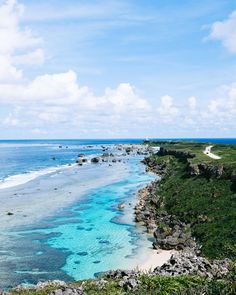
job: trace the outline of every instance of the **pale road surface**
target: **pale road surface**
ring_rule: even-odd
[[[208,148],[207,146],[203,152],[204,154],[212,158],[217,160],[222,158],[212,153],[211,152],[211,148],[214,146],[208,146]]]

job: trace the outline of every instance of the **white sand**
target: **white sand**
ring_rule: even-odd
[[[137,269],[144,272],[147,272],[154,269],[155,267],[160,266],[161,266],[169,260],[172,254],[173,254],[177,251],[173,250],[156,250],[148,248],[149,249],[144,249],[144,252],[138,257],[139,259],[136,266]]]
[[[219,156],[212,153],[211,152],[211,148],[214,146],[207,146],[203,152],[204,154],[212,158],[212,159],[216,159],[217,160],[222,158],[220,157]]]

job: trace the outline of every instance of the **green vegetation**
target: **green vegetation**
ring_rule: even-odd
[[[165,142],[160,145],[169,150],[174,150],[192,153],[196,155],[194,158],[183,159],[179,159],[173,156],[152,156],[152,160],[157,163],[167,163],[167,173],[162,179],[157,189],[157,193],[161,198],[164,210],[171,214],[175,215],[181,220],[191,224],[192,231],[197,240],[202,247],[202,253],[210,258],[236,258],[236,196],[235,185],[232,181],[232,176],[236,170],[236,146],[232,145],[215,145],[213,152],[221,156],[221,160],[215,160],[203,154],[204,148],[210,144],[187,142]],[[203,175],[190,176],[188,167],[192,164],[199,164],[201,163],[217,166],[220,165],[224,167],[223,173],[221,177],[207,177]]]
[[[59,288],[55,286],[49,286],[47,287],[46,287],[42,289],[32,289],[28,288],[22,289],[19,291],[15,291],[15,290],[10,293],[13,295],[45,295],[49,294],[53,291]]]
[[[174,215],[179,219],[190,224],[192,232],[201,246],[202,254],[210,258],[223,258],[228,257],[235,261],[236,257],[236,166],[236,146],[232,145],[214,145],[212,152],[222,157],[221,159],[215,160],[203,154],[203,150],[211,143],[179,142],[152,142],[151,145],[157,145],[163,147],[168,151],[174,151],[183,152],[185,156],[181,157],[172,153],[163,155],[152,155],[150,158],[153,168],[165,170],[165,174],[160,181],[156,190],[161,206],[155,210],[162,211],[166,211],[170,214]],[[171,295],[231,295],[236,294],[236,266],[234,262],[231,268],[227,275],[222,279],[213,278],[209,279],[198,276],[183,275],[177,277],[143,274],[141,274],[134,280],[139,283],[133,288],[129,288],[129,285],[125,284],[125,279],[118,279],[110,278],[105,276],[102,281],[92,280],[82,281],[75,283],[69,285],[69,288],[83,288],[84,294],[91,295],[118,295],[129,294],[142,295],[146,294]],[[203,164],[208,167],[223,167],[223,171],[220,175],[199,173],[191,174],[189,167]],[[13,291],[13,295],[46,295],[59,288],[54,286],[38,290],[29,289],[18,291]],[[194,154],[194,157],[189,157],[187,153]]]
[[[227,165],[232,166],[236,169],[236,145],[230,144],[213,144],[209,142],[207,143],[191,141],[155,141],[148,143],[152,146],[161,146],[167,149],[172,150],[187,152],[189,152],[195,154],[195,158],[191,159],[188,160],[192,163],[211,163],[215,165],[223,164]],[[217,160],[215,160],[204,154],[203,152],[207,146],[209,146],[212,145],[213,147],[211,151],[215,154],[221,157],[221,159]]]
[[[142,295],[146,294],[151,295],[198,295],[202,294],[209,295],[231,295],[236,294],[235,269],[232,269],[225,279],[221,280],[213,279],[212,280],[203,278],[196,276],[180,276],[176,277],[158,276],[150,276],[146,274],[141,275],[138,279],[139,283],[137,287],[131,290],[125,286],[121,286],[120,281],[118,280],[104,278],[108,282],[103,285],[99,285],[96,280],[91,280],[70,284],[68,288],[75,288],[83,285],[84,294],[89,295],[122,295],[129,294]],[[55,287],[49,287],[39,290],[30,289],[18,291],[14,291],[12,295],[45,295],[59,288]]]

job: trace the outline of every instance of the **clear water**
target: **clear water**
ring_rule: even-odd
[[[83,153],[87,155],[92,155],[102,153],[101,145],[107,144],[111,145],[119,143],[140,143],[142,140],[0,140],[0,181],[10,176],[28,173],[32,171],[38,171],[38,170],[67,164],[74,163],[79,153]],[[58,147],[62,145],[62,149]]]
[[[79,153],[84,153],[88,157],[103,153],[101,145],[109,145],[109,151],[117,152],[112,144],[121,143],[138,143],[140,140],[109,141],[78,140],[54,141],[44,140],[46,141],[0,141],[0,182],[4,183],[10,176],[11,186],[5,189],[0,189],[0,200],[3,206],[3,197],[24,202],[27,195],[29,202],[39,202],[39,197],[45,198],[45,207],[36,207],[35,216],[40,210],[46,212],[42,218],[30,221],[26,224],[20,223],[25,215],[16,214],[9,218],[9,222],[19,219],[18,225],[9,229],[0,226],[0,288],[8,288],[22,283],[33,284],[41,280],[58,279],[69,281],[95,277],[98,273],[112,269],[134,267],[141,248],[149,247],[151,243],[143,228],[134,223],[133,208],[136,201],[136,193],[138,189],[153,180],[154,176],[145,172],[145,167],[140,164],[141,156],[133,156],[125,160],[123,166],[117,165],[117,175],[114,179],[109,177],[109,166],[86,166],[77,171],[63,168],[49,173],[43,169],[59,168],[70,163],[74,163]],[[46,199],[58,197],[54,203],[56,210],[47,214]],[[231,143],[236,143],[232,138],[228,140],[204,139],[208,141]],[[76,195],[65,205],[62,201],[71,192]],[[40,174],[34,174],[30,180],[25,179],[26,174],[44,171]],[[120,211],[116,206],[120,203],[126,203],[125,210]],[[18,186],[19,179],[25,180]],[[91,177],[93,182],[85,182]],[[83,185],[87,187],[80,193]],[[18,183],[13,177],[18,176]],[[57,207],[61,201],[62,205]],[[52,189],[56,186],[57,190]]]
[[[121,164],[114,164],[118,172],[115,180],[110,180],[107,173],[109,166],[93,166],[89,164],[81,170],[67,169],[39,176],[26,183],[19,185],[12,183],[12,187],[0,190],[0,197],[17,195],[22,196],[28,192],[29,197],[38,200],[38,195],[47,192],[48,199],[54,195],[64,193],[66,199],[69,190],[76,194],[81,188],[81,184],[89,177],[93,177],[93,188],[87,185],[85,192],[67,206],[60,208],[48,216],[45,216],[36,222],[7,229],[2,228],[0,235],[0,288],[8,288],[22,283],[33,284],[41,280],[58,279],[70,281],[94,277],[98,273],[112,269],[121,268],[133,268],[137,259],[137,254],[140,248],[152,245],[143,229],[134,223],[133,209],[136,199],[136,190],[152,180],[154,176],[145,172],[145,167],[140,164],[141,156],[131,156]],[[2,179],[13,175],[10,173],[17,173],[21,176],[31,171],[55,166],[51,156],[58,158],[58,165],[63,165],[74,162],[79,153],[90,155],[103,153],[100,143],[96,144],[89,142],[78,143],[78,141],[62,142],[28,142],[5,142],[0,144],[1,161],[6,161],[6,153],[11,164],[6,166],[6,171],[1,171]],[[116,205],[124,202],[126,206],[125,210],[120,211]],[[74,174],[79,176],[80,181],[76,188],[75,178],[71,178]],[[109,145],[109,151],[117,152],[113,145]],[[55,191],[50,189],[50,184],[59,188]],[[17,214],[12,217],[11,221],[18,218]],[[100,181],[103,177],[107,178],[104,183]],[[59,184],[64,181],[62,188]],[[63,145],[62,149],[57,146]]]

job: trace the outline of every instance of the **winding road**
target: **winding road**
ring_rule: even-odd
[[[212,159],[216,159],[217,160],[222,158],[220,157],[219,156],[212,153],[211,152],[211,148],[214,146],[207,146],[203,152],[204,154],[212,158]]]

